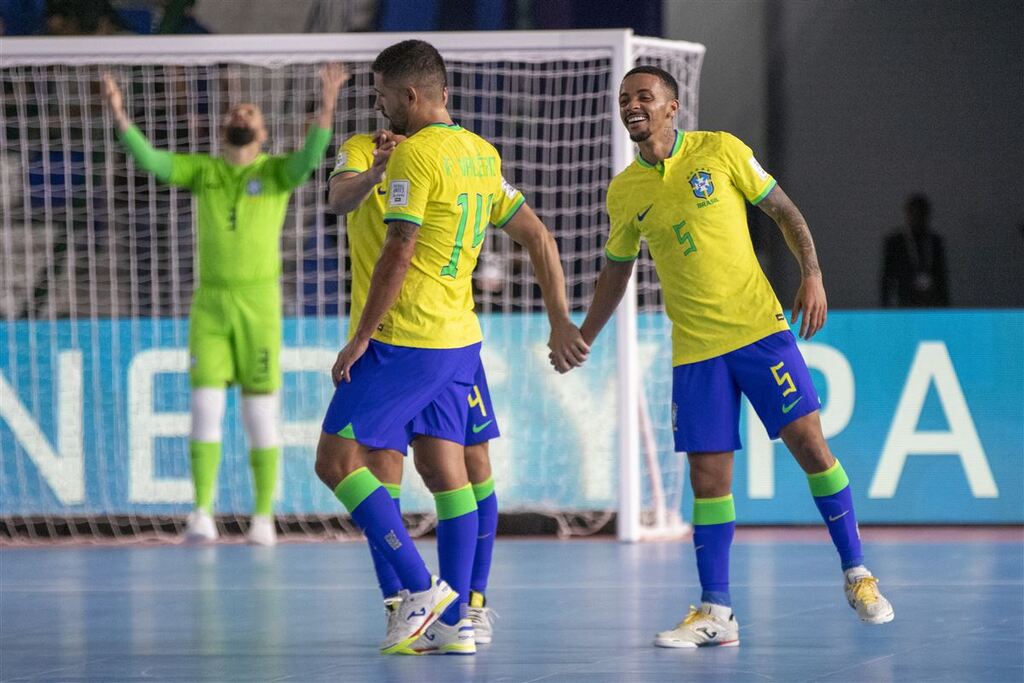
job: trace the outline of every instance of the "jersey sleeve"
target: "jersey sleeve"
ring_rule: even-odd
[[[723,133],[723,153],[728,166],[731,172],[734,185],[752,205],[756,205],[766,197],[777,184],[774,178],[763,169],[754,156],[752,150],[743,142],[729,133]]]
[[[388,184],[384,222],[397,221],[406,221],[420,226],[423,222],[431,189],[435,182],[435,170],[427,159],[417,153],[416,147],[407,141],[396,148],[389,160],[387,168]]]
[[[610,223],[610,230],[608,239],[605,246],[605,255],[609,260],[621,262],[633,261],[638,257],[640,249],[640,233],[635,222],[617,197],[613,184],[609,189],[606,202]]]
[[[525,202],[525,198],[519,190],[502,178],[501,181],[501,191],[499,192],[492,205],[489,220],[496,228],[502,228],[515,214]]]
[[[193,189],[201,185],[203,171],[209,160],[209,156],[204,154],[171,154],[171,171],[167,182],[171,185]]]
[[[359,134],[351,136],[346,139],[338,151],[333,169],[330,174],[331,178],[342,173],[362,173],[370,169],[373,163],[373,156],[374,144],[371,136]]]

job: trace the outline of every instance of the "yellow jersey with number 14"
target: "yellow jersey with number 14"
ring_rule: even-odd
[[[500,157],[492,144],[455,124],[432,124],[418,131],[396,147],[387,165],[388,188],[384,222],[406,221],[419,226],[415,250],[400,295],[372,337],[387,344],[423,348],[461,348],[481,341],[482,333],[474,311],[471,280],[489,223],[501,228],[523,204],[523,196],[502,179]]]
[[[639,157],[612,180],[606,197],[611,226],[605,254],[610,260],[629,261],[638,257],[641,237],[647,241],[663,291],[667,315],[673,323],[673,365],[692,363],[719,356],[788,328],[782,309],[755,256],[746,219],[746,201],[756,205],[775,187],[776,181],[760,167],[749,147],[730,134],[722,132],[678,132],[671,155],[655,167]]]

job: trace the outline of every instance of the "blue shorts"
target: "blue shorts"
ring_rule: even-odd
[[[352,381],[339,383],[328,409],[322,427],[323,431],[351,438],[372,449],[389,448],[403,451],[407,442],[407,427],[422,413],[429,410],[431,419],[447,426],[457,426],[460,444],[464,438],[468,416],[464,397],[469,395],[480,363],[480,343],[456,349],[429,349],[395,346],[371,340],[367,351],[353,366],[350,373]],[[452,399],[458,396],[463,397],[459,402]]]
[[[421,413],[407,426],[407,443],[417,436],[422,435],[449,440],[468,446],[485,442],[500,436],[500,432],[495,415],[483,366],[481,361],[467,392],[465,385],[453,384],[451,390]],[[467,416],[461,431],[450,416],[456,414],[461,409]]]
[[[771,439],[777,438],[781,429],[791,422],[820,408],[820,402],[805,362],[790,331],[782,331],[718,357],[674,367],[672,418],[676,452],[728,452],[742,448],[739,432],[740,393],[746,395],[763,423]]]

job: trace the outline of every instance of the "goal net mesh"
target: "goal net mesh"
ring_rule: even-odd
[[[181,53],[111,62],[83,55],[0,64],[0,214],[0,538],[7,542],[46,538],[158,538],[176,533],[191,505],[188,447],[187,318],[196,281],[195,206],[189,192],[162,185],[125,155],[100,99],[100,75],[109,70],[123,87],[127,113],[157,149],[218,155],[220,119],[230,105],[247,100],[261,106],[269,130],[269,153],[285,153],[299,147],[319,98],[318,63],[276,59],[233,61],[229,54],[191,60],[184,40]],[[606,330],[588,368],[561,378],[546,367],[547,322],[526,252],[500,231],[491,229],[473,285],[485,332],[484,362],[503,435],[490,446],[502,512],[535,512],[556,519],[560,534],[591,533],[608,522],[616,500],[614,333]],[[453,119],[499,148],[505,177],[520,190],[556,237],[566,275],[570,306],[578,317],[590,302],[608,229],[603,196],[615,169],[612,136],[622,134],[613,96],[619,79],[609,50],[490,51],[483,42],[478,50],[447,55]],[[284,443],[276,511],[285,530],[328,537],[354,531],[342,508],[311,472],[320,419],[333,391],[327,373],[345,333],[350,291],[345,219],[331,215],[324,202],[334,148],[348,136],[378,129],[368,54],[345,54],[343,44],[337,56],[354,75],[340,97],[331,155],[292,198],[282,233],[284,329],[282,411]],[[680,512],[683,470],[669,432],[668,336],[654,270],[645,254],[639,265],[640,343],[649,429],[645,435],[644,507]],[[252,486],[237,394],[230,391],[215,506],[221,525],[245,527],[252,505]],[[695,127],[701,51],[685,44],[635,40],[633,61],[665,67],[680,80],[681,128]],[[403,493],[403,509],[416,513],[417,532],[430,528],[432,501],[410,466]],[[648,524],[664,523],[664,515],[645,512]]]

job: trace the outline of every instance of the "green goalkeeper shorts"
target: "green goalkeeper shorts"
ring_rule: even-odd
[[[190,376],[192,388],[211,387],[217,388],[236,383],[247,393],[268,393],[277,390],[281,383],[279,361],[282,331],[280,286],[276,282],[272,285],[235,288],[196,288],[190,314],[189,347],[191,363]]]

